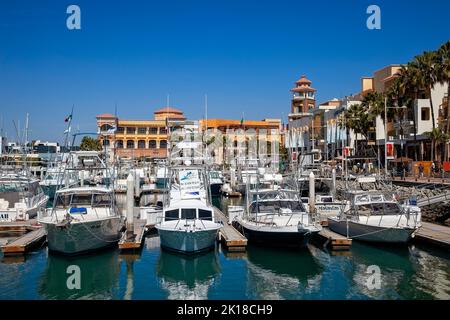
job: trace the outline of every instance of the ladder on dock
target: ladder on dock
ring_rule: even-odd
[[[228,251],[238,252],[245,251],[247,246],[247,240],[244,235],[243,235],[237,230],[233,226],[229,225],[226,217],[222,211],[215,207],[214,209],[215,213],[215,217],[217,221],[221,221],[223,225],[219,232],[219,239],[221,243],[225,245]]]
[[[33,248],[43,243],[46,238],[46,234],[44,228],[41,227],[22,236],[2,246],[2,251],[5,256],[10,255],[17,255],[24,254]]]
[[[427,197],[418,199],[417,204],[418,207],[421,207],[435,204],[447,201],[450,201],[450,194],[449,192],[445,192],[445,193],[431,197]]]

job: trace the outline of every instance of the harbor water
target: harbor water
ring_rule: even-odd
[[[240,299],[433,299],[450,299],[450,254],[446,251],[414,245],[403,247],[383,247],[354,242],[350,251],[338,255],[311,243],[305,250],[283,250],[249,246],[245,253],[226,253],[219,245],[215,250],[205,254],[188,257],[163,251],[159,248],[159,239],[156,234],[150,234],[146,239],[142,251],[137,254],[122,254],[115,248],[91,254],[70,258],[49,254],[46,247],[33,252],[24,257],[0,257],[0,299],[212,299],[217,300]],[[80,289],[70,290],[67,285],[69,266],[78,266],[80,270]],[[379,267],[379,283],[374,285],[371,269]],[[225,208],[232,200],[216,200],[218,205]]]

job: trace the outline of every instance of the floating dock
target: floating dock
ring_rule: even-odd
[[[44,228],[40,227],[42,228],[37,229],[26,234],[2,246],[2,251],[5,256],[10,255],[21,255],[26,253],[32,249],[42,244],[46,239],[46,234]]]
[[[244,235],[243,235],[237,230],[233,226],[229,225],[226,217],[222,211],[215,207],[215,216],[218,221],[222,221],[223,225],[219,232],[219,241],[230,251],[237,252],[241,252],[246,250],[247,244],[247,240]]]
[[[450,250],[450,228],[445,226],[435,224],[426,222],[422,222],[422,226],[417,232],[414,237],[413,241],[417,242],[421,242],[438,246],[445,249]]]
[[[350,250],[352,242],[352,239],[349,239],[344,236],[339,234],[332,231],[327,227],[323,227],[321,231],[320,232],[316,234],[316,239],[317,238],[323,242],[324,242],[323,246],[325,247],[329,247],[331,250],[340,251]]]
[[[147,230],[146,225],[146,221],[138,219],[134,221],[134,229],[132,233],[128,231],[123,232],[122,237],[118,244],[120,250],[134,250],[139,249],[142,247],[145,234]]]
[[[36,230],[40,228],[40,227],[37,222],[37,219],[32,219],[24,221],[6,222],[0,222],[0,233],[25,233],[27,232]]]

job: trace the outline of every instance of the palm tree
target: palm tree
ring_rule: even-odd
[[[374,118],[375,120],[375,115],[369,112],[367,105],[362,104],[354,104],[349,107],[344,113],[345,123],[346,128],[354,131],[355,135],[359,134],[363,136],[368,145],[368,133],[373,124]],[[357,138],[355,141],[355,150],[357,150]]]
[[[432,99],[431,92],[434,86],[438,81],[439,68],[437,62],[437,52],[424,52],[423,54],[415,57],[413,63],[415,63],[419,71],[417,75],[419,83],[422,84],[429,98],[430,105],[431,111],[432,125],[433,131],[436,127],[436,122]]]

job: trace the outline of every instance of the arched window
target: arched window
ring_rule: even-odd
[[[123,149],[124,145],[123,140],[117,140],[116,145],[118,149]]]
[[[133,140],[128,140],[127,143],[127,149],[134,149],[135,145]]]
[[[109,130],[113,127],[109,124],[105,124],[101,126],[100,129],[103,133],[104,132]]]
[[[149,143],[149,148],[151,149],[155,149],[156,147],[156,141],[154,140],[150,140]]]
[[[110,140],[108,139],[104,139],[103,142],[103,146],[109,146],[110,144]]]
[[[146,148],[146,144],[145,140],[139,140],[138,143],[138,149],[144,149]]]
[[[160,143],[160,148],[163,149],[167,149],[167,141],[165,140],[161,140]]]

